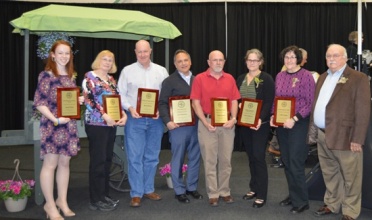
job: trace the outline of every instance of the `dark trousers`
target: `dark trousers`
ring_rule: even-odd
[[[268,182],[268,175],[267,166],[265,158],[269,132],[270,132],[270,127],[269,123],[265,123],[261,125],[260,129],[256,131],[246,127],[241,127],[240,129],[241,133],[240,133],[249,161],[249,165],[251,176],[250,183],[249,183],[251,191],[256,193],[256,198],[258,199],[267,200]]]
[[[284,163],[284,168],[286,177],[288,184],[289,195],[292,202],[293,207],[299,207],[308,204],[308,191],[305,176],[305,162],[307,158],[309,150],[309,147],[306,142],[309,122],[309,118],[304,118],[295,123],[294,127],[291,129],[280,127],[277,128],[277,136],[279,143],[281,155],[282,162]]]
[[[198,182],[199,178],[200,162],[200,148],[198,140],[197,131],[197,125],[193,126],[186,126],[177,128],[169,131],[169,140],[171,144],[172,159],[171,160],[171,173],[174,190],[176,195],[184,194],[186,190],[193,191],[197,190]],[[186,153],[188,158],[187,162],[188,166],[186,185],[184,182],[182,171],[182,167],[185,160]]]
[[[89,143],[89,153],[90,157],[89,170],[89,183],[90,201],[94,203],[100,201],[105,201],[104,197],[109,195],[109,176],[113,153],[113,149],[115,140],[116,132],[116,127],[101,126],[97,126],[89,125],[85,124],[85,131],[86,131]]]

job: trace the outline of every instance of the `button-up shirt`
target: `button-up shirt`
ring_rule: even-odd
[[[328,68],[327,73],[328,74],[320,90],[318,98],[315,106],[314,113],[314,123],[318,128],[325,129],[325,123],[326,107],[340,78],[346,67],[346,63],[342,68],[334,73],[332,73]]]

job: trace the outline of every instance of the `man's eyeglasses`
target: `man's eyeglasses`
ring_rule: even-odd
[[[330,58],[336,59],[342,56],[343,55],[337,54],[332,54],[334,55],[328,54],[324,57],[326,57],[326,59],[332,59]]]

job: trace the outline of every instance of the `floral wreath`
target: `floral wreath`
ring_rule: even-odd
[[[48,32],[48,33],[41,35],[39,35],[39,38],[37,42],[37,56],[44,60],[48,58],[50,50],[53,44],[58,40],[62,40],[66,41],[70,43],[71,47],[74,45],[75,41],[75,39],[67,34],[63,32]],[[78,51],[76,51],[72,53],[76,53]]]

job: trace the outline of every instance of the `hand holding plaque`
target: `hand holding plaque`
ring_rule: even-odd
[[[80,117],[80,112],[79,95],[80,93],[79,88],[75,87],[66,87],[62,88],[57,88],[57,117],[64,117],[74,119],[79,119]]]
[[[137,106],[137,111],[140,116],[147,117],[156,117],[156,114],[158,110],[158,104],[159,90],[151,89],[140,88],[138,89]]]
[[[121,101],[120,95],[103,95],[103,107],[105,112],[116,122],[120,120],[122,116],[122,112]]]
[[[171,121],[172,121],[176,123],[180,126],[187,126],[194,125],[195,123],[194,115],[192,109],[190,96],[171,96],[173,97],[169,97],[169,106]]]
[[[211,125],[214,126],[223,126],[229,119],[230,112],[229,111],[229,99],[227,98],[212,98],[211,101],[212,108],[211,119]]]
[[[238,120],[237,124],[242,126],[249,127],[256,127],[258,123],[262,105],[262,100],[243,98],[241,104],[241,108],[239,112]]]
[[[274,104],[274,111],[273,124],[279,126],[283,126],[284,122],[288,119],[293,117],[295,114],[295,98],[281,97],[275,97]]]

